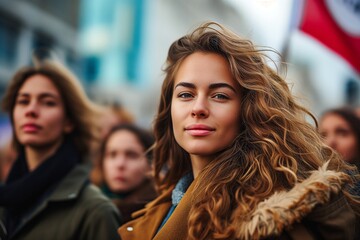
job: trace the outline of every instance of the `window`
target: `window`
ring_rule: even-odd
[[[19,25],[10,18],[5,17],[1,17],[3,18],[0,18],[0,63],[3,68],[8,68],[14,66],[15,60],[16,62],[17,45],[17,41],[19,36]]]

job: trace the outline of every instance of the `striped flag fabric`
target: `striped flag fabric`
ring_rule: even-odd
[[[319,41],[344,59],[360,74],[360,0],[304,0],[303,11],[302,17],[300,21],[300,30]]]

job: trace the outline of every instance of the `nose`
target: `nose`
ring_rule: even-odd
[[[195,118],[207,118],[209,114],[208,104],[207,102],[207,98],[205,97],[200,96],[196,98],[193,105],[191,113],[191,116]]]
[[[37,117],[39,116],[39,112],[38,105],[35,101],[30,102],[27,106],[25,111],[25,115],[29,117]]]
[[[117,155],[116,163],[116,167],[120,169],[123,169],[126,165],[126,160],[125,156],[121,155],[119,155],[118,157]]]

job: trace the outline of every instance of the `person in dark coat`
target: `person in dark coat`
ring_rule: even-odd
[[[152,158],[152,152],[151,148],[154,142],[154,138],[151,132],[133,124],[122,123],[113,127],[105,138],[100,148],[100,152],[98,160],[95,164],[91,176],[91,180],[102,189],[105,194],[115,203],[124,219],[124,223],[131,220],[131,214],[136,211],[143,208],[149,202],[157,196],[154,183],[150,174]]]
[[[345,162],[356,167],[356,169],[349,171],[350,175],[355,176],[359,176],[360,166],[360,119],[356,112],[356,109],[349,106],[345,106],[343,107],[333,108],[325,111],[320,118],[319,123],[319,130],[324,139],[325,143],[339,153]],[[351,186],[350,191],[353,194],[360,197],[360,179]],[[358,216],[357,227],[357,234],[360,239],[360,216]]]
[[[90,102],[77,78],[58,61],[46,58],[29,67],[24,67],[17,71],[9,83],[2,104],[4,110],[9,113],[14,133],[14,144],[19,154],[9,173],[4,185],[0,185],[0,229],[2,229],[4,239],[18,240],[59,239],[64,240],[76,239],[81,240],[120,239],[116,231],[121,224],[121,218],[117,209],[111,201],[101,193],[100,189],[89,182],[88,176],[90,168],[86,161],[97,132],[97,128],[94,121],[98,109]]]

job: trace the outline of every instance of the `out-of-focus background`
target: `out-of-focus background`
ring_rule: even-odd
[[[358,105],[360,101],[359,91],[360,77],[359,57],[360,0],[187,0],[0,0],[0,97],[2,97],[8,82],[12,75],[19,67],[30,64],[32,51],[40,47],[51,48],[64,63],[73,70],[81,80],[90,98],[101,104],[117,104],[122,106],[135,116],[135,121],[142,126],[150,128],[156,111],[163,76],[161,70],[165,61],[168,48],[173,41],[190,31],[206,20],[213,20],[224,24],[239,34],[252,40],[257,45],[272,47],[283,55],[282,59],[272,56],[277,61],[286,60],[288,69],[286,77],[293,91],[317,117],[327,108],[345,105]],[[6,142],[11,133],[8,116],[0,112],[0,145]],[[346,25],[350,26],[343,32],[336,31]],[[334,13],[338,10],[344,11],[337,17]],[[332,30],[334,23],[336,30]]]

